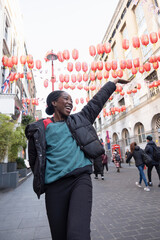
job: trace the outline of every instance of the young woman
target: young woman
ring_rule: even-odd
[[[99,140],[95,130],[92,125],[108,99],[115,90],[116,88],[115,84],[118,80],[116,79],[112,82],[110,81],[103,86],[100,90],[79,113],[73,114],[70,115],[73,105],[71,96],[67,92],[61,91],[54,91],[49,94],[47,98],[47,106],[46,112],[49,116],[54,114],[54,117],[40,120],[27,126],[26,131],[26,135],[29,140],[29,160],[34,176],[33,187],[38,196],[45,192],[46,208],[50,227],[53,240],[71,240],[75,239],[84,240],[90,240],[90,226],[92,202],[92,186],[90,174],[92,173],[92,160],[100,156],[104,153],[104,148]]]
[[[146,191],[150,191],[150,189],[149,189],[147,181],[143,170],[144,170],[143,155],[143,150],[138,146],[137,146],[136,142],[134,142],[130,144],[130,150],[131,152],[127,158],[126,161],[128,163],[132,157],[134,158],[136,167],[138,168],[139,172],[139,182],[136,182],[136,185],[139,187],[143,187],[141,186],[142,178],[144,182],[146,187],[143,189]]]

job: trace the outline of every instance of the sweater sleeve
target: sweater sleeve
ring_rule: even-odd
[[[116,85],[112,82],[108,81],[94,96],[84,107],[81,111],[82,115],[83,113],[87,119],[93,124],[96,118],[101,111],[104,105],[111,95],[115,90],[116,89]]]

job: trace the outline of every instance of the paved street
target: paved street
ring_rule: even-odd
[[[153,174],[153,180],[154,186],[152,187],[150,192],[145,192],[143,188],[139,188],[134,184],[138,179],[138,171],[134,166],[129,167],[125,164],[119,173],[117,173],[115,167],[111,166],[108,173],[105,173],[105,179],[103,182],[101,179],[95,180],[93,175],[93,184],[94,190],[93,205],[92,222],[91,227],[92,231],[91,235],[93,240],[145,240],[149,239],[156,240],[160,239],[160,188],[158,188],[158,178],[154,169]],[[0,191],[0,240],[51,240],[47,218],[45,213],[44,194],[39,201],[32,190],[32,175],[22,184],[16,189],[8,191]]]

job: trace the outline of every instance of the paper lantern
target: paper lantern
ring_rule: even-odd
[[[112,70],[117,70],[117,61],[115,60],[113,60],[111,64]],[[107,69],[106,68],[106,70],[107,70]]]
[[[149,62],[152,63],[157,62],[157,58],[154,54],[153,56],[149,57]]]
[[[90,85],[90,90],[93,91],[97,88],[95,87],[97,86],[93,85],[91,87]]]
[[[120,60],[120,67],[122,70],[126,69],[127,63],[126,65],[126,60]]]
[[[83,81],[87,82],[88,80],[88,75],[89,74],[85,73],[83,75]]]
[[[75,60],[77,60],[79,56],[78,50],[77,49],[73,49],[72,52],[72,58]]]
[[[20,77],[20,73],[16,73],[14,77],[14,80],[17,81]]]
[[[16,56],[12,56],[12,61],[13,65],[17,65],[18,63],[18,57]]]
[[[48,79],[44,80],[44,87],[47,88],[48,86],[48,80],[46,80]]]
[[[58,58],[59,61],[62,62],[64,61],[63,53],[59,51],[57,54]]]
[[[84,86],[84,90],[89,91],[89,86]]]
[[[158,61],[156,62],[154,62],[153,65],[152,65],[155,70],[157,70],[159,68],[159,64]]]
[[[83,85],[81,84],[80,84],[76,87],[80,90],[84,89],[83,88]]]
[[[106,71],[110,71],[112,66],[110,62],[108,61],[105,62],[105,67]]]
[[[116,92],[122,92],[122,86],[118,85],[117,85],[116,90]]]
[[[26,99],[26,102],[29,106],[30,103],[30,99]]]
[[[101,55],[104,53],[104,48],[103,44],[98,44],[97,47],[97,52],[100,56]]]
[[[82,98],[80,98],[81,105],[82,104],[84,103],[84,99]]]
[[[34,62],[30,63],[28,63],[28,67],[31,71],[34,67]]]
[[[104,71],[103,76],[106,80],[107,79],[109,78],[109,72],[108,71]]]
[[[68,83],[70,78],[68,74],[65,74],[64,77],[64,82]]]
[[[98,80],[102,80],[103,76],[102,77],[102,73],[103,72],[99,71],[97,73],[97,78]]]
[[[137,85],[137,89],[140,90],[141,88],[141,84],[139,82]]]
[[[36,60],[35,64],[37,69],[38,69],[38,70],[42,68],[42,65],[40,60]]]
[[[64,81],[64,76],[65,75],[61,74],[59,76],[59,80],[62,84]]]
[[[133,59],[133,64],[135,68],[137,68],[141,65],[140,64],[139,58],[135,58],[137,59]]]
[[[122,90],[120,93],[121,96],[124,96],[125,94]]]
[[[158,40],[158,36],[156,32],[153,32],[149,34],[150,42],[153,44],[157,43]]]
[[[130,90],[128,90],[127,93],[129,95],[133,92]]]
[[[135,75],[137,74],[137,69],[133,67],[132,70],[132,74]]]
[[[113,78],[117,78],[117,72],[116,71],[112,71],[111,74]]]
[[[141,37],[141,41],[142,45],[147,46],[149,43],[149,38],[147,34],[143,34]]]
[[[120,69],[115,72],[117,72],[117,76],[120,78],[124,77],[123,76],[123,72],[122,69]]]
[[[28,64],[33,64],[33,56],[31,55],[27,55],[27,58],[26,59]]]
[[[63,83],[61,83],[63,82],[59,83],[59,90],[62,90],[63,88]]]
[[[24,78],[24,73],[20,73],[20,78]]]
[[[103,70],[103,62],[102,61],[98,61],[97,64],[97,68],[99,71]]]
[[[7,56],[3,56],[2,59],[2,63],[4,67],[5,65],[5,68],[8,64],[8,57]]]
[[[96,71],[97,69],[97,61],[96,63],[95,61],[91,63],[91,67],[92,71]]]
[[[7,65],[7,67],[11,69],[13,66],[12,58],[8,58]]]
[[[79,99],[77,97],[75,100],[76,105],[77,104],[79,104]]]
[[[144,73],[144,69],[145,70],[143,65],[140,65],[139,67],[139,71],[142,75]]]
[[[131,69],[132,67],[132,60],[128,59],[127,61],[126,59],[126,65],[127,69]]]
[[[95,80],[95,74],[92,70],[90,73],[90,80],[93,81]]]
[[[151,70],[151,66],[149,62],[147,62],[144,64],[144,68],[146,72],[149,72]]]
[[[91,56],[95,56],[96,54],[96,50],[95,46],[91,45],[89,48],[89,52]]]
[[[73,70],[73,63],[72,62],[68,62],[67,65],[67,70],[70,72],[74,71]]]
[[[63,57],[65,60],[69,60],[70,58],[70,54],[68,50],[64,50],[63,53]]]
[[[127,39],[123,39],[122,42],[122,47],[125,51],[126,50],[129,48],[129,40]]]
[[[133,89],[132,92],[133,93],[137,93],[137,89]]]
[[[81,71],[81,63],[80,62],[76,62],[75,65],[76,72],[77,70],[78,72]]]
[[[132,40],[132,44],[134,48],[139,48],[140,46],[140,41],[138,37],[133,37]]]
[[[67,82],[65,85],[64,83],[64,88],[67,89],[69,88],[69,84]]]
[[[89,71],[88,70],[88,64],[86,62],[82,62],[82,70],[85,72]]]
[[[73,90],[75,89],[75,85],[71,84],[73,85],[70,85],[70,89]]]
[[[73,74],[71,76],[71,80],[74,84],[76,81],[76,76],[77,75]]]
[[[32,78],[32,73],[31,72],[27,72],[27,79],[30,81]]]
[[[77,81],[80,82],[82,81],[82,75],[83,74],[79,73],[77,75]]]
[[[104,43],[104,50],[106,54],[109,54],[111,51],[111,44],[109,43]]]
[[[23,55],[20,57],[20,61],[22,65],[25,65],[27,60],[27,57]]]

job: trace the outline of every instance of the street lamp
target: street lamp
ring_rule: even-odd
[[[52,87],[52,91],[54,91],[54,68],[53,61],[56,60],[57,60],[58,56],[52,52],[54,51],[52,50],[46,54],[46,57],[47,59],[52,61],[52,72],[51,77]]]

